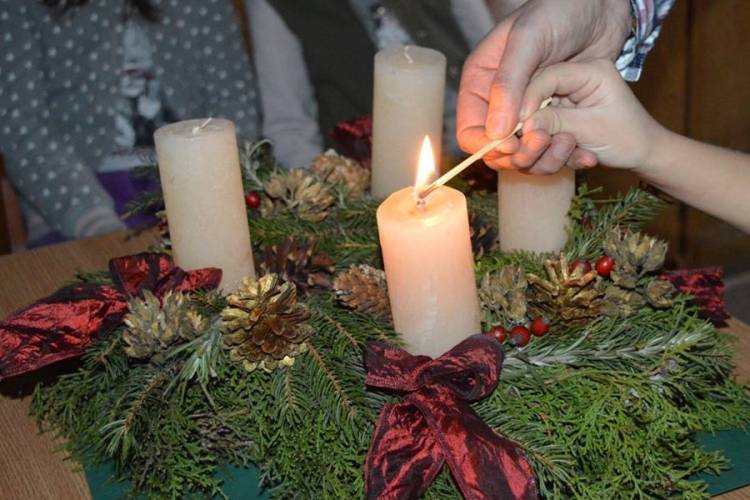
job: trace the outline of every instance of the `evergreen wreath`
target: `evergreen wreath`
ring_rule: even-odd
[[[330,152],[315,169],[286,171],[276,166],[266,143],[245,142],[241,154],[245,191],[262,194],[259,208],[248,208],[256,261],[264,276],[227,297],[214,290],[132,300],[126,321],[114,333],[91,347],[74,370],[36,388],[31,409],[41,426],[66,440],[65,450],[85,467],[112,461],[118,477],[130,479],[133,493],[153,498],[213,497],[224,493],[215,472],[226,465],[258,465],[262,486],[276,499],[335,499],[364,497],[363,465],[380,409],[395,397],[364,386],[363,346],[373,339],[401,345],[387,313],[375,217],[378,201],[361,196],[362,171]],[[750,400],[745,388],[732,380],[731,340],[700,317],[684,295],[672,296],[655,273],[663,262],[663,244],[638,232],[664,202],[640,188],[616,199],[596,201],[584,186],[571,207],[568,243],[560,256],[495,251],[496,195],[478,191],[467,192],[485,327],[529,325],[529,318],[543,313],[550,319],[549,332],[522,347],[507,340],[500,383],[492,396],[473,406],[489,427],[517,444],[530,459],[543,498],[708,498],[704,483],[691,477],[700,472],[719,472],[726,463],[720,455],[700,449],[691,438],[695,432],[738,428],[750,420]],[[585,269],[569,271],[568,264],[581,257],[593,263],[605,253],[616,256],[612,276],[602,277]],[[452,499],[461,496],[446,469],[425,495],[430,499]],[[107,283],[108,273],[79,275],[80,282]],[[170,252],[167,226],[159,251]],[[154,195],[143,203],[154,205]]]

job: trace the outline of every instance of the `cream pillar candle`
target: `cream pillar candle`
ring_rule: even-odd
[[[253,258],[239,162],[239,157],[234,125],[231,121],[219,119],[185,121],[163,126],[157,130],[154,137],[175,263],[186,271],[214,266],[223,270],[220,288],[227,293],[240,284],[243,277],[255,277]]]
[[[575,171],[565,167],[556,174],[547,176],[525,174],[515,170],[500,170],[498,178],[499,241],[501,250],[525,250],[539,253],[544,252],[558,252],[565,244],[567,240],[566,227],[568,223],[567,215],[575,192]]]
[[[442,185],[425,198],[423,207],[418,205],[414,188],[408,187],[398,191],[387,198],[377,209],[377,223],[395,329],[403,336],[409,352],[437,357],[467,337],[481,331],[479,308],[475,278],[466,200],[463,193]]]
[[[442,139],[445,86],[446,58],[439,51],[413,46],[382,50],[376,54],[374,66],[373,129],[371,195],[376,198],[383,198],[400,189],[412,185],[415,167],[419,158],[420,144],[425,136],[429,137],[433,146],[434,157],[439,158]]]

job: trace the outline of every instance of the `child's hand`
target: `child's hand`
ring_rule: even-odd
[[[574,134],[578,146],[585,153],[571,158],[568,165],[574,168],[589,168],[600,162],[609,166],[637,171],[645,164],[665,131],[644,109],[610,61],[601,60],[589,63],[562,63],[545,68],[530,82],[524,97],[521,116],[531,115],[524,123],[523,134],[546,132],[553,136],[562,133]],[[552,105],[532,114],[548,96],[554,96]],[[536,171],[532,168],[531,173],[552,173],[541,171]]]

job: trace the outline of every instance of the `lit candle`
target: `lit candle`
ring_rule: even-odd
[[[419,179],[416,186],[402,189],[389,196],[377,209],[377,222],[394,325],[405,341],[409,352],[437,357],[467,337],[481,331],[478,300],[475,279],[466,200],[461,192],[445,186],[438,187],[424,199],[419,201],[415,191],[426,184],[434,171],[434,160],[429,140],[425,140],[419,162]]]
[[[436,50],[413,46],[382,50],[376,54],[374,66],[373,127],[371,193],[374,198],[383,198],[400,189],[411,186],[413,179],[413,169],[419,159],[419,145],[425,136],[429,137],[434,147],[433,156],[439,158],[442,139],[445,87],[446,57]]]
[[[522,250],[534,252],[559,252],[567,241],[566,227],[568,223],[567,215],[575,192],[575,174],[573,170],[566,167],[553,175],[531,175],[513,170],[500,170],[498,180],[499,239],[501,251]]]
[[[184,121],[164,126],[157,130],[154,137],[174,259],[176,264],[187,271],[214,266],[223,270],[220,288],[226,292],[232,291],[240,284],[243,277],[255,277],[247,215],[244,198],[234,123],[221,119]]]

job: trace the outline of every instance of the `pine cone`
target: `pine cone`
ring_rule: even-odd
[[[123,320],[128,329],[122,334],[122,339],[126,345],[124,349],[129,356],[140,359],[159,357],[163,353],[179,342],[193,339],[207,328],[207,322],[191,309],[189,298],[186,294],[168,292],[163,300],[163,305],[149,290],[144,290],[142,299],[132,298],[128,303],[129,312]]]
[[[472,213],[469,220],[470,226],[470,232],[472,248],[475,260],[479,260],[484,256],[494,251],[498,244],[498,233],[492,224],[485,223],[482,219],[480,215],[476,213]]]
[[[274,273],[279,275],[284,282],[294,282],[302,291],[309,292],[310,288],[317,287],[327,289],[331,289],[331,282],[329,276],[334,272],[333,260],[325,254],[313,255],[315,241],[311,240],[298,244],[296,239],[289,237],[280,245],[266,246],[261,256],[255,261],[259,263],[260,274]]]
[[[619,286],[630,289],[635,289],[639,279],[648,273],[658,270],[663,266],[667,249],[667,243],[639,233],[634,233],[629,230],[623,233],[615,227],[607,236],[604,242],[604,253],[613,258],[615,262],[611,275],[613,282]]]
[[[494,314],[499,318],[504,318],[510,323],[521,323],[525,319],[527,308],[526,290],[527,286],[526,274],[523,267],[515,267],[507,266],[494,273],[486,273],[483,277],[481,286],[478,292],[481,308]]]
[[[569,264],[566,256],[562,253],[558,259],[547,260],[543,263],[549,279],[543,279],[531,273],[526,274],[531,288],[528,298],[528,307],[533,316],[545,316],[551,319],[558,319],[566,325],[573,326],[585,324],[597,318],[602,312],[602,308],[605,303],[602,281],[597,279],[597,272],[593,270],[586,272],[581,265],[573,271],[569,271]]]
[[[654,280],[647,285],[643,293],[646,300],[651,306],[658,308],[667,308],[672,307],[673,303],[672,299],[676,291],[675,287],[670,281],[664,280]]]
[[[319,176],[327,185],[332,187],[338,185],[342,186],[349,201],[363,197],[366,190],[369,186],[370,178],[370,172],[357,162],[349,158],[339,155],[334,149],[329,149],[314,159],[309,169]]]
[[[384,272],[367,265],[351,265],[350,270],[339,274],[334,281],[333,285],[337,299],[348,308],[370,315],[385,322],[392,323],[391,309],[387,290],[387,286]]]
[[[602,314],[611,318],[625,318],[635,313],[638,309],[642,308],[645,303],[643,296],[635,291],[620,287],[615,284],[606,288],[604,299],[601,309]]]
[[[307,340],[314,331],[307,321],[310,317],[310,313],[306,306],[296,301],[296,286],[288,282],[279,285],[278,275],[268,274],[256,281],[248,278],[243,279],[243,285],[227,298],[227,307],[221,312],[222,320],[223,344],[233,362],[242,363],[245,369],[250,372],[260,368],[267,372],[271,372],[279,366],[292,366],[295,357],[307,351]]]
[[[261,214],[266,218],[278,214],[284,215],[289,214],[303,221],[316,222],[322,221],[327,216],[328,210],[334,202],[334,197],[327,186],[318,179],[316,175],[304,169],[297,168],[286,171],[276,171],[271,174],[263,187],[268,196],[264,198],[260,207]]]

